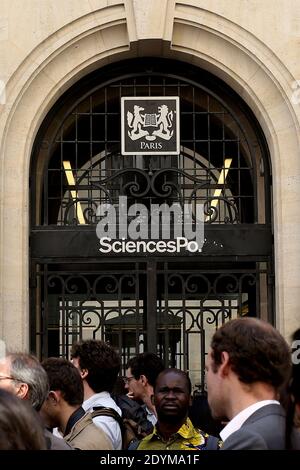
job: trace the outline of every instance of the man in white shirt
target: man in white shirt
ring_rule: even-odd
[[[83,409],[91,412],[100,407],[104,407],[113,409],[121,416],[122,412],[110,395],[117,379],[120,368],[120,358],[117,352],[109,345],[103,341],[93,340],[86,340],[73,344],[71,354],[72,362],[79,371],[83,381],[84,391],[84,401],[82,405]],[[110,416],[98,416],[93,419],[94,424],[102,429],[112,442],[113,449],[119,450],[122,449],[122,435],[120,427],[116,419]]]
[[[278,331],[268,323],[254,318],[240,318],[226,323],[216,331],[212,339],[211,346],[206,365],[206,374],[208,397],[208,401],[214,418],[230,421],[220,433],[223,443],[222,450],[250,450],[285,449],[285,432],[286,422],[285,413],[278,400],[280,388],[287,383],[291,368],[291,358],[288,345]]]

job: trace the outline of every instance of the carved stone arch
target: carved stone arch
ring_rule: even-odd
[[[164,11],[165,28],[155,29],[153,33],[143,29],[139,22],[140,12],[121,4],[97,11],[97,17],[92,13],[65,26],[58,34],[45,39],[23,62],[7,84],[7,104],[1,118],[1,129],[3,133],[1,152],[4,157],[1,166],[1,258],[3,265],[1,276],[1,335],[10,347],[20,349],[28,346],[28,188],[30,161],[34,140],[43,119],[55,101],[79,78],[109,62],[130,57],[137,57],[149,54],[175,58],[200,65],[220,77],[242,96],[254,112],[265,134],[271,154],[273,177],[273,203],[275,244],[277,325],[286,336],[295,328],[298,313],[299,293],[297,280],[300,276],[300,248],[296,234],[300,223],[300,212],[295,210],[300,198],[300,189],[296,176],[300,174],[299,145],[299,117],[290,102],[292,76],[285,68],[279,58],[258,39],[239,26],[209,11],[193,6],[175,2]],[[289,155],[289,166],[285,166],[285,155]],[[212,24],[217,20],[218,29]],[[11,309],[16,314],[9,316]]]

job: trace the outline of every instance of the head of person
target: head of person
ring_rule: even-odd
[[[292,358],[293,366],[291,379],[289,385],[288,391],[290,396],[291,408],[293,411],[294,425],[298,428],[300,428],[300,329],[297,329],[292,336]]]
[[[287,409],[294,408],[298,402],[300,406],[300,392],[299,388],[300,382],[300,329],[296,329],[291,336],[292,343],[291,346],[292,371],[290,380],[286,387],[282,387],[281,394],[281,404]]]
[[[294,402],[296,424],[300,429],[300,369],[295,369],[297,370],[294,370],[289,389],[291,396],[293,404]]]
[[[48,377],[50,389],[48,396],[42,407],[42,415],[45,422],[48,427],[53,428],[61,425],[62,413],[66,413],[67,408],[70,414],[81,406],[84,394],[83,389],[83,383],[78,369],[68,360],[61,358],[48,358],[41,363]]]
[[[186,419],[188,415],[189,408],[191,404],[191,381],[186,373],[178,369],[164,369],[158,376],[155,382],[153,400],[156,410],[158,418],[158,423],[168,423],[180,427]]]
[[[299,375],[300,365],[300,329],[299,327],[292,335],[292,353],[293,371],[293,375]]]
[[[43,368],[36,357],[23,353],[8,353],[6,357],[0,360],[0,388],[4,389],[24,400],[28,400],[35,409],[39,411],[48,394],[49,386],[47,376]]]
[[[300,341],[300,328],[299,328],[293,332],[292,337],[292,341]]]
[[[258,401],[265,399],[278,399],[280,387],[286,384],[290,376],[291,364],[290,353],[288,345],[280,333],[270,324],[262,320],[254,318],[239,318],[226,323],[215,332],[211,342],[211,347],[206,364],[206,375],[208,398],[213,417],[224,420],[232,418],[229,410],[231,401],[238,398],[233,396],[233,390],[248,396],[259,390],[260,397],[256,396]]]
[[[126,367],[125,387],[130,393],[133,398],[139,401],[141,401],[145,392],[145,387],[150,385],[151,389],[151,393],[157,377],[160,372],[164,370],[164,366],[161,359],[155,354],[146,352],[147,353],[142,353],[130,359],[127,364]]]
[[[46,450],[46,445],[43,430],[35,412],[30,404],[25,401],[23,401],[5,390],[0,390],[0,450]]]
[[[95,340],[86,340],[75,343],[72,347],[71,354],[72,362],[79,371],[82,378],[94,393],[107,392],[111,393],[114,387],[120,368],[121,363],[119,355],[112,346],[103,341]]]

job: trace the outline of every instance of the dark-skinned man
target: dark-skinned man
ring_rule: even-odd
[[[191,402],[191,383],[189,378],[186,373],[176,369],[164,369],[158,376],[155,382],[153,400],[156,410],[158,419],[156,424],[152,433],[141,440],[136,448],[138,450],[203,450],[207,448],[213,449],[217,449],[219,444],[218,439],[211,436],[194,427],[188,416],[189,407]]]

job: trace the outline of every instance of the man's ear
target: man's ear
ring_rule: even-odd
[[[227,351],[222,351],[221,356],[221,364],[219,368],[219,371],[223,377],[228,375],[231,368],[230,367],[230,360],[229,355]]]
[[[28,384],[21,382],[18,383],[18,387],[16,390],[16,394],[20,399],[24,400],[28,399],[29,388]]]
[[[79,370],[82,380],[86,378],[88,375],[88,370],[86,369],[81,369]]]
[[[141,374],[139,378],[141,381],[142,385],[146,386],[148,384],[148,380],[146,376],[142,374],[142,376]]]
[[[48,402],[53,406],[57,406],[59,403],[61,398],[60,393],[59,391],[53,391],[51,390],[48,395]]]

